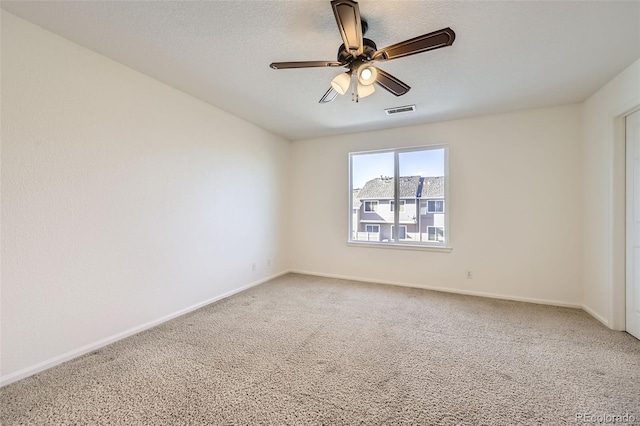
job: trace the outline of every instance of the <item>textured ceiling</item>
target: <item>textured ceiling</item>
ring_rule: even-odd
[[[2,1],[2,8],[58,34],[286,138],[294,139],[402,126],[498,112],[582,101],[640,56],[640,2],[586,2],[374,1],[360,0],[360,11],[369,24],[368,36],[381,47],[448,26],[456,31],[456,42],[450,47],[384,63],[381,67],[413,87],[410,93],[398,98],[381,89],[356,105],[345,95],[326,105],[317,103],[341,68],[273,70],[268,66],[272,61],[335,60],[341,39],[328,1],[92,2],[24,2]],[[417,113],[387,117],[382,109],[416,103]]]

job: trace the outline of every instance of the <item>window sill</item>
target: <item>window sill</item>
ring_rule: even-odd
[[[385,248],[407,250],[429,251],[438,252],[449,253],[454,249],[449,246],[420,245],[397,243],[366,242],[348,241],[347,244],[348,246],[357,247],[380,248]]]

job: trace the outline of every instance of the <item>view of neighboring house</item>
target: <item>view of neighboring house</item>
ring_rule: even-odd
[[[407,176],[400,177],[399,194],[399,221],[398,240],[416,242],[445,242],[444,232],[445,224],[444,176],[435,177]],[[395,213],[394,192],[394,178],[382,176],[368,181],[361,189],[354,189],[352,196],[352,241],[393,241],[395,237],[394,217]]]

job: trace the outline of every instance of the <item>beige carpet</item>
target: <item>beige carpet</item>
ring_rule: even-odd
[[[130,425],[231,424],[422,424],[427,425],[476,424],[576,424],[576,414],[603,415],[633,415],[640,425],[640,342],[626,333],[610,331],[580,310],[554,307],[298,275],[287,275],[32,377],[0,389],[1,425],[88,424]]]

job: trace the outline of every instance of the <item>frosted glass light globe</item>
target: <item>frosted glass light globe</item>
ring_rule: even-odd
[[[362,66],[358,71],[358,78],[359,82],[363,85],[369,85],[373,84],[376,80],[377,76],[377,69],[372,66]]]
[[[331,81],[331,85],[334,90],[341,95],[342,95],[348,91],[350,85],[351,79],[348,73],[342,73],[337,76]]]
[[[358,86],[358,94],[359,98],[364,98],[368,96],[369,96],[375,92],[375,86],[371,84],[372,85],[363,85],[359,83]]]

